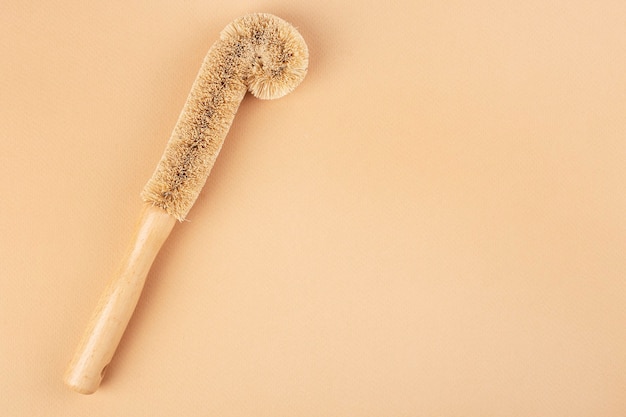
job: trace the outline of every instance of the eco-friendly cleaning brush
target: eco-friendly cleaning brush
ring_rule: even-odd
[[[153,261],[177,220],[182,222],[197,198],[211,170],[242,99],[248,89],[254,96],[263,99],[279,98],[293,90],[304,78],[308,65],[308,51],[304,40],[294,27],[276,16],[258,13],[244,16],[232,22],[221,32],[219,40],[211,47],[203,63],[161,159],[153,175],[144,188],[141,195],[145,203],[130,246],[120,268],[105,290],[65,375],[65,383],[73,389],[84,394],[93,393],[99,386],[105,370],[111,359],[134,310]]]

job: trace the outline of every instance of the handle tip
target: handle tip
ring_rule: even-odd
[[[72,367],[68,368],[63,378],[63,381],[67,387],[76,392],[81,394],[88,395],[95,393],[99,387],[107,367],[108,365],[101,370],[100,375],[95,376],[82,372],[78,372],[76,368]]]

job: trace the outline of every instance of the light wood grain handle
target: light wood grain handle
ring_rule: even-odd
[[[90,394],[96,391],[100,384],[106,367],[110,362],[134,311],[149,270],[158,252],[170,233],[177,220],[158,207],[146,205],[137,224],[132,241],[117,273],[109,283],[102,296],[64,377],[65,383],[75,391],[85,394]]]

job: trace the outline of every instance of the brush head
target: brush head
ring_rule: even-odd
[[[282,97],[297,87],[306,75],[308,64],[308,50],[305,42],[296,29],[284,20],[270,14],[256,13],[237,18],[221,32],[219,40],[211,47],[204,61],[162,157],[152,177],[141,192],[143,200],[161,208],[179,220],[183,220],[200,193],[218,154],[241,101],[247,90],[260,99],[270,99]]]
[[[308,50],[303,38],[295,28],[283,20],[275,16],[267,14],[252,14],[240,18],[234,21],[223,30],[220,37],[222,41],[227,42],[245,40],[251,43],[247,52],[246,60],[250,63],[250,73],[244,76],[249,91],[256,97],[262,99],[270,99],[279,98],[287,94],[297,87],[303,79],[306,73],[308,65]]]

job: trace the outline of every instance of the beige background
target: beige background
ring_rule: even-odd
[[[626,416],[626,3],[622,1],[462,1],[158,2],[9,1],[0,4],[0,255],[0,411],[7,416]],[[60,378],[101,290],[120,259],[141,204],[137,195],[156,165],[204,55],[222,28],[234,18],[251,11],[270,11],[294,23],[309,43],[311,62],[308,78],[293,94],[274,102],[245,99],[209,181],[186,223],[177,226],[155,264],[137,310],[100,390],[89,398],[66,390]]]

